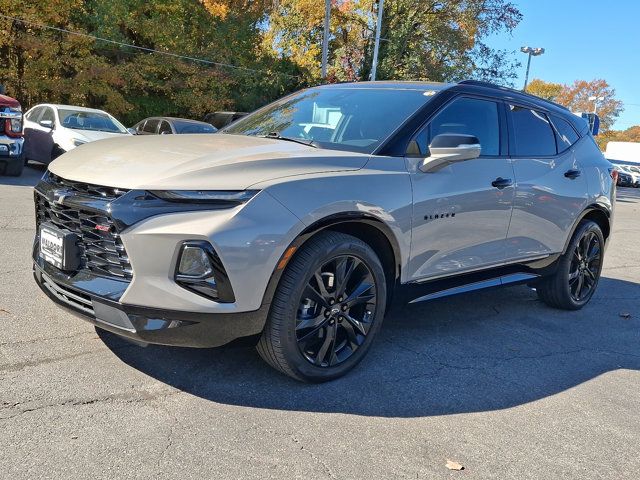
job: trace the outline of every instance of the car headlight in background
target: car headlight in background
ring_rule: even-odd
[[[77,147],[86,143],[88,142],[85,140],[74,138],[72,141],[74,146]]]
[[[178,257],[175,274],[175,280],[177,284],[186,289],[210,299],[225,303],[235,302],[235,298],[227,277],[226,271],[211,244],[205,241],[187,241],[182,244]]]
[[[219,205],[232,206],[238,205],[246,202],[255,196],[260,190],[223,191],[189,190],[170,190],[168,191],[150,191],[151,194],[157,197],[171,202],[186,203],[203,203]]]

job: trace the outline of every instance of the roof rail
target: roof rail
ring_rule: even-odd
[[[517,94],[532,98],[538,101],[544,102],[560,108],[567,111],[571,111],[566,107],[557,103],[537,96],[524,91],[511,88],[499,85],[489,82],[485,81],[475,80],[468,79],[457,82],[458,84],[467,85],[471,85],[488,88],[492,88]]]

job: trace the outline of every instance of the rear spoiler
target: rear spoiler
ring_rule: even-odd
[[[572,112],[576,115],[584,119],[588,125],[590,131],[593,136],[597,136],[599,132],[600,122],[599,116],[595,113],[577,112]]]

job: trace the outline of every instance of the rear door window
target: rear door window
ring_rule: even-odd
[[[555,136],[549,120],[544,113],[525,107],[510,105],[509,107],[513,125],[515,145],[515,155],[528,157],[547,156],[551,156],[557,153]]]

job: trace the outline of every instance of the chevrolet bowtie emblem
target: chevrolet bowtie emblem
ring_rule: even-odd
[[[54,203],[62,205],[64,201],[64,199],[68,196],[70,192],[67,190],[54,190],[52,194],[52,200]]]

